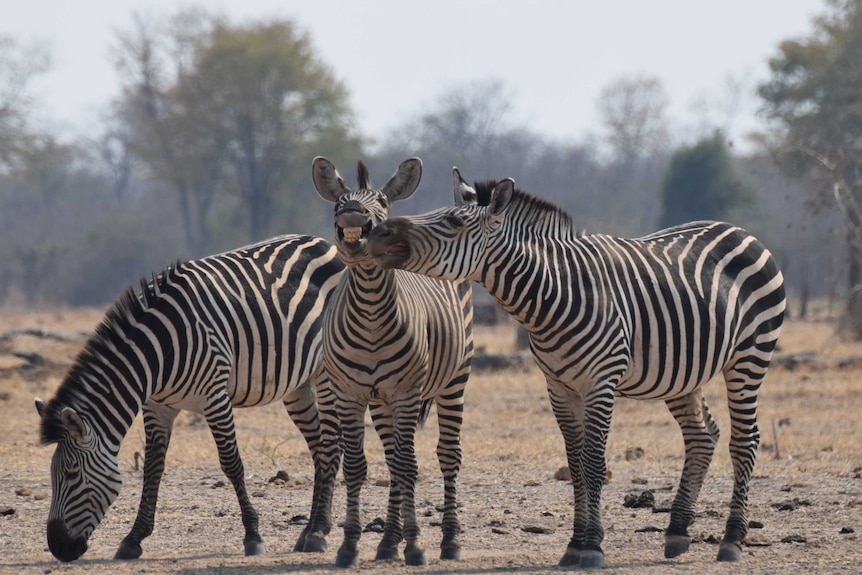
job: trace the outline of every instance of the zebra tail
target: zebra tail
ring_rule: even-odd
[[[429,417],[434,400],[432,397],[423,401],[421,405],[418,420],[418,424],[421,429]]]

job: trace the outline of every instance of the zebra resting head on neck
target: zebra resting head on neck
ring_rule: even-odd
[[[685,461],[665,536],[665,557],[672,558],[688,550],[691,540],[687,530],[720,432],[703,397],[702,386],[718,373],[724,377],[732,427],[730,450],[735,479],[729,515],[716,560],[736,561],[742,558],[742,543],[747,531],[748,492],[759,438],[756,411],[758,390],[765,376],[781,328],[785,304],[782,274],[769,251],[752,235],[735,226],[720,222],[691,222],[631,240],[602,235],[577,235],[569,215],[549,203],[515,189],[513,179],[469,186],[454,169],[456,204],[416,216],[391,218],[373,229],[368,238],[368,251],[384,268],[404,270],[440,279],[468,278],[482,284],[529,332],[533,354],[546,379],[551,405],[563,436],[574,489],[573,535],[559,565],[589,568],[604,566],[603,531],[600,513],[601,490],[606,471],[605,447],[616,396],[664,400],[683,432]]]
[[[340,455],[336,414],[319,412],[312,380],[316,375],[320,348],[320,318],[344,268],[331,244],[312,236],[286,235],[224,253],[168,267],[150,282],[142,280],[139,294],[129,288],[109,310],[48,403],[37,400],[42,444],[56,444],[51,465],[52,494],[46,534],[51,552],[62,561],[76,560],[88,549],[86,542],[120,492],[121,476],[118,460],[120,445],[138,413],[143,410],[145,449],[143,487],[136,521],[116,552],[115,559],[136,559],[142,554],[141,541],[152,533],[159,486],[175,418],[183,408],[203,414],[215,440],[221,466],[237,493],[245,532],[244,549],[247,556],[265,551],[258,529],[258,515],[250,501],[236,439],[232,408],[258,406],[281,400],[307,442],[316,468],[310,521],[298,538],[294,551],[324,551],[330,526],[331,495]]]

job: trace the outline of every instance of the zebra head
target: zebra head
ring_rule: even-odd
[[[314,184],[320,196],[334,204],[335,241],[339,255],[346,265],[353,266],[359,263],[372,261],[366,250],[367,237],[375,226],[387,219],[392,203],[409,197],[415,192],[421,178],[422,164],[420,158],[411,158],[401,163],[395,173],[381,189],[372,189],[367,168],[363,162],[358,162],[358,189],[354,191],[347,187],[332,162],[322,157],[315,157],[312,167]]]
[[[42,444],[57,443],[51,465],[52,496],[47,525],[47,537],[49,548],[57,559],[68,562],[80,558],[88,548],[87,540],[119,493],[121,482],[117,453],[108,448],[99,438],[85,418],[72,407],[63,405],[55,399],[46,404],[37,398],[36,407],[41,419]]]
[[[391,218],[375,228],[368,237],[368,252],[383,268],[396,268],[440,279],[454,280],[463,278],[478,279],[488,249],[499,232],[514,193],[514,182],[511,178],[498,182],[487,182],[471,187],[465,182],[457,168],[453,168],[455,205],[414,216]]]

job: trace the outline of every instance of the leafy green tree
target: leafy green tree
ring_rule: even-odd
[[[353,116],[347,102],[347,89],[315,54],[310,38],[288,21],[235,25],[200,12],[178,14],[165,27],[154,29],[138,19],[135,31],[123,37],[123,57],[117,62],[126,79],[124,96],[118,106],[118,118],[131,128],[129,142],[132,152],[151,169],[154,176],[173,186],[187,230],[190,251],[198,255],[213,248],[214,213],[230,214],[218,223],[221,229],[241,226],[246,232],[227,238],[228,244],[256,239],[287,231],[307,231],[310,212],[295,209],[295,195],[308,188],[311,159],[324,151],[331,156],[357,155],[362,141],[353,132]],[[239,222],[234,214],[240,211],[244,215]],[[308,205],[306,196],[298,200]]]
[[[827,0],[827,11],[813,21],[814,30],[810,37],[784,41],[778,46],[778,54],[769,61],[772,77],[758,89],[766,117],[773,122],[771,138],[764,141],[787,174],[810,181],[815,194],[813,205],[833,204],[837,206],[844,217],[848,250],[848,304],[846,325],[857,338],[862,338],[862,210],[862,88],[862,0]]]
[[[714,220],[727,219],[731,209],[747,199],[748,194],[735,176],[731,158],[721,132],[716,132],[712,137],[702,140],[694,145],[681,148],[674,153],[666,172],[662,186],[662,209],[659,223],[662,228],[695,220]]]

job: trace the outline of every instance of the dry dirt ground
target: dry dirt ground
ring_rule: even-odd
[[[611,477],[602,495],[607,573],[632,574],[696,573],[795,574],[862,573],[862,417],[862,361],[862,346],[849,345],[834,336],[830,321],[788,322],[781,343],[781,354],[812,352],[814,362],[773,368],[762,389],[760,408],[762,443],[750,495],[752,527],[741,564],[727,565],[713,562],[724,524],[732,485],[727,443],[729,426],[722,385],[714,380],[707,388],[708,401],[724,434],[699,501],[692,549],[680,558],[665,561],[662,552],[667,513],[624,507],[625,496],[651,490],[659,509],[669,504],[681,468],[683,452],[680,432],[662,403],[619,400],[607,449]],[[142,484],[135,454],[144,450],[140,419],[126,437],[120,458],[125,488],[91,539],[89,551],[78,561],[62,565],[47,550],[45,524],[50,498],[49,462],[53,448],[39,446],[33,396],[49,399],[85,339],[102,317],[103,310],[57,310],[26,313],[0,310],[0,574],[146,573],[150,574],[219,575],[338,572],[332,565],[342,534],[337,526],[329,536],[329,551],[314,556],[290,552],[301,527],[292,518],[308,513],[313,468],[303,441],[279,406],[237,411],[237,427],[249,484],[260,514],[267,555],[251,558],[242,555],[242,530],[236,500],[220,471],[212,439],[199,417],[183,413],[178,420],[161,491],[154,535],[144,541],[144,557],[134,562],[113,562],[110,558],[133,521]],[[460,479],[463,561],[442,562],[436,558],[440,535],[435,504],[442,502],[442,488],[434,451],[436,423],[433,413],[417,444],[421,474],[417,489],[422,539],[430,560],[425,568],[372,561],[379,534],[370,532],[362,536],[359,573],[472,573],[554,573],[571,533],[571,485],[553,476],[564,463],[563,446],[537,369],[528,369],[474,373],[468,386],[463,437],[464,464]],[[363,493],[363,521],[384,515],[387,475],[378,441],[368,428],[369,479]],[[480,353],[508,352],[515,341],[511,326],[479,329]],[[344,517],[345,492],[339,484],[333,510],[336,525]],[[289,474],[287,482],[269,482],[281,469]],[[42,330],[66,339],[39,336],[21,329]]]

